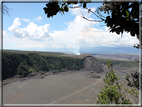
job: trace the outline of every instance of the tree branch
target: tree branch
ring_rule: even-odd
[[[81,5],[73,7],[68,7],[72,9],[79,8],[83,5],[81,3]]]
[[[103,22],[101,21],[92,20],[85,18],[87,17],[82,16],[80,16],[86,20],[94,22]]]
[[[12,10],[9,8],[5,5],[4,4],[2,8],[0,4],[0,9],[4,10],[3,11],[2,10],[3,14],[8,14],[6,15],[11,16],[9,14],[9,10]]]
[[[90,9],[89,8],[85,8],[88,10],[88,14],[90,12],[97,16],[97,17],[103,21],[105,21],[105,19],[104,19],[99,16],[94,12]]]
[[[87,19],[89,18],[84,17],[83,13],[80,11],[82,15],[81,17],[88,21],[97,22],[103,22],[101,21],[93,20]]]

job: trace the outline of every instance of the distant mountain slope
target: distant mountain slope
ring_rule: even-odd
[[[81,47],[80,49],[80,53],[84,53],[95,54],[136,54],[137,56],[138,52],[138,49],[137,49],[133,47],[108,47],[100,46],[98,47]]]
[[[98,59],[108,59],[115,60],[119,60],[132,61],[140,59],[139,58],[139,56],[138,55],[124,54],[91,54]]]

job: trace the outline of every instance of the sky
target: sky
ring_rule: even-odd
[[[82,16],[81,12],[82,12],[84,16],[91,20],[96,19],[94,20],[99,20],[94,14],[90,13],[89,14],[87,10],[80,8],[74,9],[70,9],[70,11],[63,14],[59,13],[55,16],[48,18],[43,9],[46,5],[46,3],[3,3],[9,8],[10,8],[9,12],[9,16],[7,15],[3,15],[3,49],[23,50],[30,51],[51,51],[70,52],[79,55],[80,53],[80,48],[99,47],[133,47],[134,44],[139,43],[136,37],[132,37],[129,33],[123,33],[122,38],[121,35],[117,35],[116,33],[109,33],[109,29],[104,22],[91,22],[86,20],[81,17]],[[94,11],[95,11],[97,7],[102,5],[102,3],[91,3],[86,6]]]

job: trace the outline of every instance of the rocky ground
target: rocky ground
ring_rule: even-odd
[[[108,71],[107,66],[102,64],[98,62],[96,58],[88,55],[84,57],[85,61],[84,60],[85,67],[84,69],[76,71],[77,70],[53,70],[48,72],[42,71],[34,73],[32,73],[26,76],[21,76],[17,75],[12,78],[7,79],[3,81],[3,103],[6,104],[93,104],[96,102],[97,98],[98,95],[104,86],[106,84],[102,81]],[[138,69],[138,67],[134,68],[128,68],[124,67],[114,66],[114,71],[119,75],[120,79],[120,81],[124,83],[124,86],[127,86],[127,84],[123,82],[125,81],[124,76],[133,72],[136,72]],[[138,103],[138,99],[134,99],[134,97],[132,96],[127,96],[133,101],[134,105]]]
[[[28,74],[30,75],[25,76],[21,75],[22,76],[18,75],[17,75],[11,78],[7,79],[3,81],[3,85],[10,84],[8,83],[16,82],[16,81],[20,82],[30,79],[40,79],[45,78],[45,76],[55,75],[60,74],[61,75],[65,75],[73,73],[77,73],[75,72],[79,73],[84,72],[84,76],[91,78],[100,78],[100,76],[99,76],[92,71],[88,72],[80,70],[81,71],[73,70],[51,70],[53,71],[45,72],[47,71],[43,71],[32,73]]]

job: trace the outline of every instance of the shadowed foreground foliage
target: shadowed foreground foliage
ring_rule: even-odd
[[[125,89],[125,91],[122,90],[123,84],[120,84],[119,81],[120,77],[119,79],[118,75],[115,74],[115,71],[113,71],[113,67],[110,59],[109,61],[108,59],[107,64],[109,71],[105,76],[104,80],[103,78],[104,81],[107,85],[104,86],[104,89],[103,87],[101,92],[100,90],[100,94],[98,96],[97,104],[132,104],[132,103],[128,98],[127,100],[125,92],[127,92],[136,96],[137,98],[138,96],[138,91],[134,86],[131,90]]]

